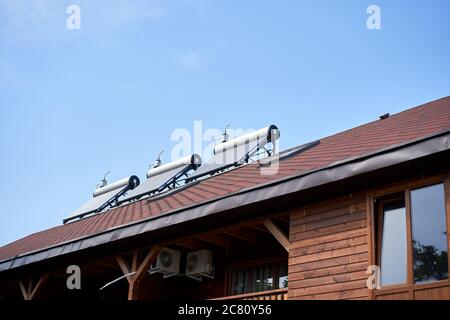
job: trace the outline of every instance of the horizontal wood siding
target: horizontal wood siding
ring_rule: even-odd
[[[289,263],[289,299],[369,299],[369,292],[366,286],[369,243],[368,245],[367,226],[366,195],[362,193],[326,201],[295,210],[291,213]]]

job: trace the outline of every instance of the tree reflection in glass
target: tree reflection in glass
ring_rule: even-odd
[[[444,188],[443,183],[411,191],[411,211],[414,263],[414,279],[415,283],[429,282],[446,279],[448,278],[448,265],[446,220]]]

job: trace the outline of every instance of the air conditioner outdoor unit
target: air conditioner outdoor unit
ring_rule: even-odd
[[[203,276],[209,278],[213,279],[214,275],[213,252],[209,250],[200,250],[198,251],[192,252],[187,255],[186,266],[186,270],[185,274],[189,277],[196,280],[201,281]]]
[[[179,251],[168,248],[162,248],[155,262],[151,267],[149,271],[150,274],[158,273],[162,273],[164,278],[167,278],[179,274],[180,268],[180,260],[181,254]]]

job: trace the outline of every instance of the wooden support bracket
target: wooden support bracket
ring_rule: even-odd
[[[280,244],[284,247],[287,252],[289,252],[289,240],[288,238],[280,228],[274,224],[271,220],[267,219],[263,221],[264,226],[268,229],[268,230]]]
[[[22,280],[19,281],[19,284],[24,300],[32,300],[36,295],[42,288],[47,280],[49,276],[48,274],[43,274],[39,279],[37,283],[33,286],[33,284],[32,279],[28,279],[30,280],[25,282]]]
[[[151,265],[156,259],[161,250],[161,246],[154,246],[145,256],[143,260],[139,264],[139,252],[134,250],[131,263],[131,269],[122,256],[116,256],[115,258],[118,264],[124,275],[132,273],[126,277],[129,284],[128,300],[134,300],[138,299],[138,291],[139,283]]]

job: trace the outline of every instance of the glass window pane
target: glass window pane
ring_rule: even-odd
[[[405,283],[406,281],[407,269],[407,245],[406,222],[406,211],[404,205],[396,205],[386,206],[384,209],[381,252],[381,286]]]
[[[266,265],[268,266],[264,267],[264,279],[263,286],[261,291],[272,290],[273,288],[273,275],[272,266],[270,265]]]
[[[256,292],[261,291],[262,281],[262,268],[258,267],[256,267],[253,269],[254,281],[252,292]]]
[[[277,284],[277,280],[274,273],[278,265],[268,264],[257,266],[240,270],[232,271],[231,276],[232,294],[237,294],[257,292],[275,289]],[[287,288],[287,263],[285,263],[279,274],[280,287]]]
[[[253,277],[252,273],[250,269],[248,269],[244,271],[244,288],[243,293],[249,293],[253,291],[252,281]]]
[[[288,271],[287,264],[283,263],[280,266],[279,271],[278,288],[288,288]]]
[[[253,271],[254,278],[253,291],[251,292],[257,292],[274,289],[273,288],[273,280],[272,267],[269,265],[264,265],[266,266],[262,266],[254,268]]]
[[[448,269],[446,221],[444,188],[443,184],[439,184],[411,191],[411,209],[412,229],[414,260],[414,282],[419,283],[440,280],[448,278]]]
[[[233,278],[234,276],[233,285],[233,294],[240,294],[244,293],[244,272],[240,271],[236,272],[233,272]]]

